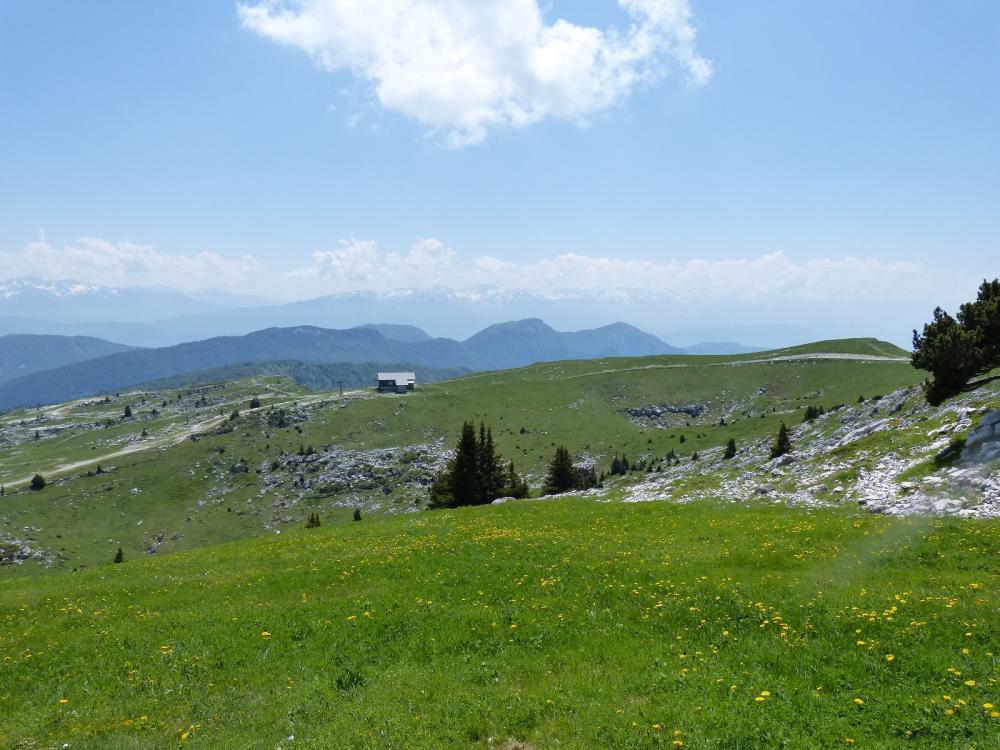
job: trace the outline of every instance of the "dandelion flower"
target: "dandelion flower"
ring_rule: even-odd
[[[887,662],[893,662],[895,658],[893,654],[886,654],[885,658]]]
[[[859,707],[864,705],[864,700],[860,698],[856,698],[855,697],[854,702]]]
[[[265,630],[261,631],[261,637],[266,640],[268,640],[271,638],[271,634],[268,630]]]

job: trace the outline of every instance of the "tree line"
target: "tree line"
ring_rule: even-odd
[[[932,378],[924,383],[924,390],[927,400],[936,405],[957,394],[974,378],[1000,366],[1000,279],[982,282],[975,301],[962,304],[954,317],[939,307],[935,308],[932,321],[924,325],[922,332],[913,331],[912,366],[931,372]]]

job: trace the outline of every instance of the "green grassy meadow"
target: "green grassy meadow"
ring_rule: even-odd
[[[57,556],[53,563],[0,566],[0,577],[107,564],[120,545],[131,559],[144,553],[155,536],[162,535],[161,552],[170,552],[270,533],[266,527],[288,530],[299,527],[314,509],[330,521],[350,516],[334,498],[308,497],[291,516],[274,512],[271,496],[263,497],[255,469],[301,447],[333,445],[362,450],[432,443],[452,446],[465,419],[490,423],[500,452],[538,485],[557,444],[565,444],[574,454],[591,456],[606,470],[613,455],[624,452],[632,459],[676,454],[686,458],[734,439],[740,444],[772,437],[782,420],[797,425],[807,404],[835,407],[919,383],[922,376],[904,361],[833,359],[780,359],[826,352],[883,357],[900,354],[892,345],[869,339],[851,339],[753,355],[648,357],[545,363],[509,371],[485,373],[427,385],[406,396],[312,394],[284,378],[254,378],[213,385],[113,396],[107,404],[97,399],[3,415],[0,422],[25,425],[21,430],[42,435],[0,450],[0,480],[9,490],[0,501],[0,532],[16,533]],[[676,414],[667,430],[634,423],[625,414],[625,408],[698,401],[708,408],[698,419]],[[399,510],[411,509],[425,497],[387,485],[387,503]],[[302,419],[279,429],[267,426],[268,411],[278,407],[299,411]],[[51,483],[41,493],[26,490],[26,480],[37,471]],[[677,490],[711,488],[717,476],[694,477]],[[124,405],[133,405],[134,417],[121,421]],[[253,395],[261,397],[262,409],[247,408]],[[231,473],[234,463],[251,467],[248,473]],[[382,488],[360,498],[383,500]],[[106,473],[87,476],[100,464]]]
[[[784,507],[601,503],[590,500],[564,499],[362,520],[64,574],[6,580],[0,587],[0,746],[14,748],[238,747],[243,748],[774,748],[987,748],[1000,746],[997,650],[1000,640],[1000,523],[882,517],[844,509],[809,511]]]

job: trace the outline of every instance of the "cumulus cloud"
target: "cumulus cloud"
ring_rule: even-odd
[[[299,299],[337,292],[445,288],[455,290],[493,289],[530,292],[549,297],[597,297],[624,302],[641,299],[719,305],[730,302],[765,303],[797,300],[805,302],[937,300],[941,289],[973,288],[970,281],[915,262],[887,262],[872,258],[851,256],[798,260],[778,251],[752,258],[724,260],[647,260],[570,253],[520,262],[491,256],[464,257],[436,238],[420,238],[404,249],[381,250],[373,240],[355,239],[341,240],[333,249],[314,252],[308,263],[290,268],[264,267],[254,256],[226,257],[210,251],[191,255],[165,253],[149,245],[85,237],[62,246],[39,240],[15,252],[0,252],[0,280],[23,277],[74,281],[109,287],[156,286],[187,290],[215,289]]]
[[[247,255],[237,258],[228,258],[209,252],[187,255],[161,253],[151,246],[125,241],[115,242],[84,236],[73,243],[57,246],[42,240],[28,245],[20,251],[0,253],[0,278],[34,277],[53,280],[70,279],[99,286],[162,286],[185,290],[221,288],[235,290],[257,286],[262,277],[261,266],[253,256]]]
[[[437,239],[420,239],[404,253],[381,252],[373,241],[343,240],[337,250],[314,253],[312,264],[285,273],[286,280],[304,282],[315,293],[355,290],[390,291],[396,289],[446,287],[459,290],[487,286],[549,295],[587,293],[626,300],[635,295],[675,301],[757,302],[790,299],[807,301],[929,299],[942,281],[942,275],[916,262],[885,262],[877,259],[851,256],[796,261],[780,251],[749,259],[660,261],[569,254],[518,263],[485,255],[466,261]]]
[[[352,239],[339,241],[337,250],[313,252],[311,265],[290,270],[284,275],[287,279],[315,282],[320,286],[338,290],[359,288],[386,290],[402,286],[449,286],[460,272],[459,255],[435,238],[417,240],[405,253],[380,253],[373,241]]]
[[[521,286],[538,292],[552,286],[553,279],[560,288],[595,291],[630,290],[680,301],[738,299],[751,302],[779,298],[823,301],[846,298],[861,299],[895,298],[909,295],[922,296],[936,286],[935,276],[922,264],[910,262],[887,263],[876,259],[852,257],[814,259],[797,263],[780,251],[755,258],[712,261],[697,259],[664,262],[566,254],[525,264],[516,264],[489,257],[477,258],[476,265],[483,277],[522,279]]]
[[[237,4],[242,26],[264,37],[305,51],[323,71],[348,71],[371,88],[382,107],[417,120],[454,147],[480,142],[497,127],[521,127],[551,118],[584,124],[623,101],[638,85],[655,82],[672,67],[679,67],[689,84],[702,85],[712,76],[712,63],[698,53],[689,0],[617,0],[630,19],[627,30],[581,26],[562,19],[547,24],[536,0],[389,0],[361,3],[351,0],[260,0]]]

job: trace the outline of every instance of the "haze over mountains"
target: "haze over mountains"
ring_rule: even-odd
[[[243,336],[218,337],[161,348],[132,350],[101,356],[13,379],[0,385],[0,409],[56,402],[120,390],[152,381],[254,362],[292,362],[318,364],[341,363],[398,363],[435,368],[481,370],[509,368],[549,360],[679,353],[683,351],[629,325],[619,323],[595,329],[565,333],[556,331],[537,318],[494,325],[461,342],[449,338],[432,338],[416,327],[403,325],[375,325],[344,329],[327,329],[311,326],[266,329]]]
[[[158,347],[219,336],[237,336],[268,328],[306,325],[342,329],[379,321],[417,326],[438,336],[463,339],[494,323],[538,317],[561,331],[595,327],[620,320],[651,332],[678,346],[697,346],[701,351],[733,353],[749,349],[786,346],[848,333],[850,325],[835,331],[829,321],[825,329],[806,322],[759,323],[731,306],[704,314],[668,303],[661,299],[622,290],[586,293],[569,291],[546,295],[520,290],[485,288],[459,290],[446,288],[345,292],[294,302],[280,302],[216,292],[192,293],[166,289],[101,287],[69,281],[15,280],[0,283],[0,332],[92,336],[134,346]],[[781,310],[767,313],[768,320],[782,321]],[[733,342],[720,348],[717,342]]]
[[[131,347],[97,338],[38,335],[11,334],[0,336],[0,383],[39,372],[132,349]]]

